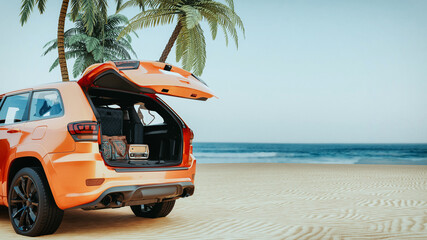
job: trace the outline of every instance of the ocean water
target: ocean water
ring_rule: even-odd
[[[336,164],[380,164],[403,165],[427,165],[427,144],[281,144],[259,143],[193,143],[193,151],[198,163],[256,163],[260,162],[271,163],[313,163]]]

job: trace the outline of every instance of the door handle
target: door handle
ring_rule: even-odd
[[[19,129],[11,129],[6,132],[8,133],[21,133],[21,130]]]

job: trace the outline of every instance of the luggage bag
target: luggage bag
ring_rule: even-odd
[[[103,135],[102,138],[101,144],[101,148],[103,153],[103,157],[107,160],[119,160],[126,159],[128,158],[127,153],[128,151],[126,137],[124,136],[109,136]]]

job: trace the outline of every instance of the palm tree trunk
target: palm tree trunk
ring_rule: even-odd
[[[68,71],[67,66],[65,55],[64,38],[64,29],[66,14],[67,13],[69,0],[63,0],[58,22],[57,40],[58,44],[58,54],[60,69],[61,69],[62,81],[69,81]]]
[[[174,30],[163,52],[159,60],[161,62],[165,62],[176,40],[182,28],[180,21],[178,21],[177,25]]]

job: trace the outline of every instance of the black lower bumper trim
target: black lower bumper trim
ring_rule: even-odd
[[[192,182],[180,182],[176,183],[153,185],[143,185],[123,186],[110,188],[105,191],[93,202],[71,208],[73,209],[80,208],[89,210],[93,209],[112,208],[136,205],[153,203],[176,199],[178,198],[191,196],[194,192],[194,186]]]

